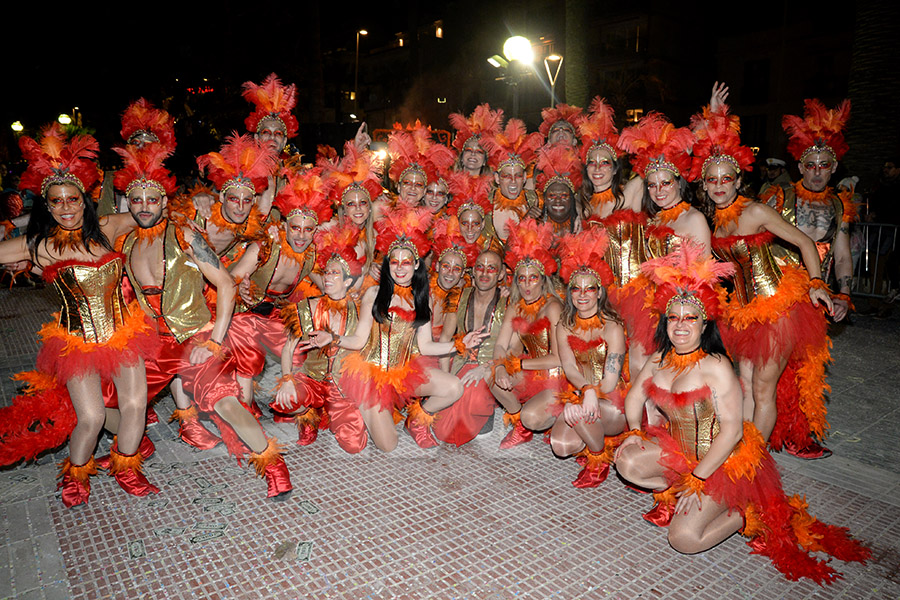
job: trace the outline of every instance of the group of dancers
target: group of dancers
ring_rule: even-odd
[[[597,97],[586,110],[563,104],[546,109],[538,132],[486,105],[449,117],[456,134],[450,147],[434,141],[426,125],[394,126],[385,160],[372,152],[365,127],[338,152],[322,145],[313,164],[282,152],[296,132],[296,88],[271,75],[260,84],[246,82],[243,95],[255,108],[245,122],[248,133],[229,136],[221,149],[196,160],[209,185],[179,186],[164,164],[176,147],[172,117],[141,99],[129,106],[122,118],[122,166],[112,177],[122,211],[99,214],[96,203],[103,175],[96,166],[97,142],[86,134],[68,138],[57,125],[19,143],[28,165],[20,186],[37,194],[25,235],[0,242],[0,264],[28,262],[60,293],[60,310],[42,330],[37,369],[17,376],[27,385],[10,407],[0,409],[0,464],[9,465],[69,442],[69,457],[61,466],[62,501],[70,507],[89,502],[91,476],[106,468],[126,492],[139,496],[159,492],[140,467],[155,450],[145,431],[153,399],[169,386],[182,441],[205,450],[224,442],[231,454],[247,460],[267,482],[267,497],[284,501],[293,489],[282,446],[262,429],[253,387],[270,353],[280,357],[282,374],[269,406],[276,420],[296,421],[299,445],[314,444],[320,431],[329,430],[343,450],[357,454],[371,441],[383,452],[397,447],[399,422],[420,447],[468,443],[490,426],[498,403],[510,428],[499,447],[527,444],[538,431],[558,457],[574,457],[581,469],[573,484],[584,489],[602,484],[614,464],[621,478],[656,501],[644,518],[668,530],[669,542],[680,553],[701,553],[739,531],[787,577],[829,582],[840,574],[810,553],[824,551],[843,560],[865,561],[870,552],[842,529],[816,521],[800,496],[786,496],[769,450],[784,449],[808,458],[825,456],[825,366],[830,359],[826,315],[843,318],[850,296],[830,291],[824,277],[855,211],[826,185],[847,147],[842,135],[850,104],[831,110],[809,99],[804,116],[784,119],[804,180],[769,194],[773,207],[743,194],[742,179],[755,157],[740,141],[739,119],[728,111],[726,86],[715,85],[710,103],[683,128],[652,112],[620,133],[610,106]],[[832,238],[812,239],[794,224],[805,209]],[[93,458],[102,428],[115,434],[109,456]]]

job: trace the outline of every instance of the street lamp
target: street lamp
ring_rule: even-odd
[[[67,125],[71,124],[72,120],[71,116],[69,114],[63,113],[58,116],[58,122],[63,125]]]
[[[15,121],[11,124],[11,129],[17,134],[21,133],[24,129],[24,128],[23,124],[19,120]]]
[[[354,112],[358,112],[358,83],[359,61],[359,52],[360,36],[366,36],[368,33],[366,29],[356,30],[356,42],[355,65],[354,92]]]
[[[528,39],[522,36],[512,36],[506,40],[503,46],[503,54],[509,62],[508,70],[510,75],[508,82],[513,88],[513,116],[518,118],[519,106],[519,91],[518,86],[520,78],[525,75],[522,71],[522,65],[531,65],[534,59],[534,55],[531,43]]]
[[[551,100],[550,105],[551,108],[555,106],[555,84],[559,75],[563,61],[563,56],[555,53],[544,58],[544,64],[548,77],[551,86],[550,91]],[[550,62],[556,62],[555,70],[551,73]]]

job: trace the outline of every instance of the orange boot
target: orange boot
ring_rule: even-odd
[[[62,489],[62,500],[65,506],[69,508],[82,504],[87,504],[90,494],[90,485],[89,476],[97,474],[97,464],[92,455],[85,465],[73,465],[68,458],[60,464],[60,471],[59,476],[61,480],[57,487]]]
[[[435,419],[434,415],[427,412],[423,409],[420,401],[412,402],[408,407],[408,415],[406,420],[405,427],[417,444],[422,448],[428,448],[435,447],[439,445],[432,432],[431,428]]]
[[[267,447],[262,453],[251,452],[248,462],[255,467],[258,476],[267,478],[267,496],[276,501],[286,501],[293,490],[286,464],[281,453],[281,448],[278,444],[276,439],[270,438]]]
[[[513,425],[513,427],[500,443],[500,449],[507,449],[530,441],[533,437],[533,432],[525,428],[521,423],[520,412],[514,414],[506,413],[503,417],[504,423]]]

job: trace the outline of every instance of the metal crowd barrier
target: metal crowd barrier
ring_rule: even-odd
[[[896,279],[892,281],[888,268],[892,267],[896,269],[896,261],[900,260],[898,256],[898,226],[893,224],[860,222],[855,224],[851,234],[851,250],[854,267],[853,271],[854,275],[851,291],[853,295],[878,298],[886,298],[896,291],[898,283]],[[856,245],[862,243],[862,247],[854,248],[854,236],[857,232]]]

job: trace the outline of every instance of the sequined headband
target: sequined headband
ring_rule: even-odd
[[[285,133],[287,132],[287,127],[284,121],[278,113],[272,113],[268,114],[261,118],[257,125],[256,133],[259,134],[262,128],[262,124],[265,119],[268,118],[278,121],[282,128]]]
[[[158,191],[162,196],[166,196],[167,194],[165,190],[161,184],[155,180],[143,178],[133,179],[127,187],[124,194],[128,197],[135,188],[148,189],[153,189]]]
[[[657,171],[667,171],[672,173],[677,177],[681,176],[679,169],[672,163],[661,157],[650,160],[645,170],[645,176]]]
[[[699,310],[704,321],[707,321],[707,311],[702,301],[697,297],[695,292],[684,290],[679,288],[678,293],[669,300],[666,306],[665,313],[668,313],[673,304],[687,304],[693,306]]]
[[[594,277],[599,284],[601,281],[599,274],[592,268],[586,265],[582,265],[572,272],[569,281],[569,287],[573,286],[574,279],[576,275],[588,275]]]
[[[826,152],[830,153],[836,161],[836,154],[834,150],[827,144],[822,141],[818,141],[813,145],[808,148],[802,153],[800,158],[800,162],[804,161],[807,156],[812,153],[819,153]]]
[[[150,137],[152,142],[159,142],[158,136],[151,131],[147,130],[137,130],[130,135],[126,143],[130,145],[137,138],[143,135]]]
[[[229,189],[242,187],[251,190],[255,195],[255,187],[251,179],[240,176],[236,176],[225,182],[221,189],[221,193],[225,193]]]
[[[357,182],[353,182],[345,188],[341,195],[341,203],[343,204],[344,200],[348,193],[355,191],[359,191],[365,194],[367,200],[371,201],[371,197],[368,191],[364,186]]]
[[[402,183],[407,174],[411,172],[415,172],[421,174],[427,182],[427,175],[422,167],[418,163],[413,163],[401,172],[400,176],[398,181]]]
[[[574,185],[568,177],[562,174],[558,174],[548,180],[543,187],[542,193],[546,194],[547,188],[552,184],[558,182],[565,184],[569,188],[572,193],[575,193],[575,189]]]
[[[473,201],[462,203],[457,210],[457,218],[460,218],[462,213],[469,210],[473,210],[477,212],[481,215],[482,219],[485,217],[485,212],[483,207],[477,203]]]
[[[341,267],[348,276],[352,277],[352,272],[349,263],[338,253],[334,252],[331,256],[326,262],[336,261],[340,263]]]
[[[54,185],[63,185],[70,184],[76,186],[84,195],[86,192],[84,186],[80,179],[67,171],[62,172],[57,172],[47,177],[42,181],[41,190],[41,196],[46,197],[48,188]]]
[[[285,220],[288,220],[296,216],[299,216],[312,219],[317,227],[319,223],[317,214],[311,208],[302,207],[291,210],[285,217]]]
[[[393,242],[389,246],[387,254],[389,255],[396,249],[405,249],[411,251],[416,261],[418,261],[420,257],[417,249],[414,243],[408,238],[404,236],[400,236]]]
[[[728,154],[711,154],[704,162],[702,166],[701,173],[706,173],[707,168],[713,164],[718,164],[727,163],[734,167],[736,173],[740,173],[741,169],[737,160],[732,156]]]
[[[517,165],[524,169],[526,168],[525,163],[519,155],[510,155],[510,157],[503,161],[498,164],[496,171],[499,173],[502,168],[506,166],[515,166]]]
[[[515,267],[514,272],[518,272],[520,267],[524,267],[533,266],[537,268],[543,276],[545,273],[545,269],[543,264],[539,261],[530,257],[526,257],[520,260],[519,260]]]
[[[604,150],[608,152],[611,157],[615,160],[617,153],[612,145],[604,141],[595,141],[587,152],[588,157],[592,151],[597,150]]]
[[[442,261],[446,254],[453,252],[462,258],[464,265],[467,263],[468,259],[464,251],[458,246],[452,245],[441,252],[438,258],[438,264]]]

